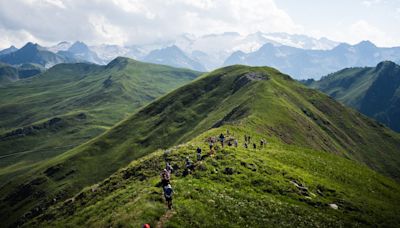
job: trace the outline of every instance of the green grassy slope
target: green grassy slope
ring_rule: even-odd
[[[72,148],[102,133],[116,123],[127,117],[131,113],[158,97],[188,82],[198,76],[199,72],[140,62],[125,58],[117,58],[106,66],[81,63],[77,64],[60,64],[55,66],[39,76],[9,84],[1,89],[0,104],[0,179],[3,183],[7,179],[32,168],[32,166]]]
[[[245,149],[243,145],[244,134],[251,135],[253,140],[259,140],[265,136],[255,127],[246,123],[237,123],[209,130],[188,142],[172,148],[168,159],[175,168],[171,181],[175,192],[173,203],[174,207],[173,211],[168,211],[162,197],[162,191],[159,185],[159,172],[164,168],[163,151],[159,150],[132,163],[98,184],[86,188],[73,197],[50,208],[47,212],[26,224],[27,227],[139,227],[145,223],[150,223],[151,228],[161,224],[165,227],[342,227],[376,226],[396,227],[400,225],[398,214],[400,207],[400,185],[392,180],[377,173],[364,166],[332,154],[283,143],[280,139],[274,136],[267,137],[269,143],[265,148]],[[218,150],[214,157],[205,157],[203,161],[196,161],[193,173],[183,176],[184,158],[188,156],[195,162],[195,149],[199,146],[208,153],[208,146],[204,139],[226,132],[227,128],[239,141],[239,148],[227,147]],[[338,210],[330,208],[329,204],[337,204]]]
[[[369,166],[385,175],[398,179],[400,172],[399,135],[356,112],[341,105],[322,93],[309,89],[274,69],[265,67],[230,66],[204,75],[195,81],[172,92],[153,102],[100,136],[86,143],[48,161],[42,163],[40,167],[32,169],[23,176],[5,184],[0,191],[4,199],[1,203],[2,213],[8,222],[15,222],[20,216],[20,223],[35,216],[44,210],[56,200],[61,200],[77,192],[82,188],[102,180],[130,162],[154,151],[159,148],[165,148],[186,142],[210,129],[228,124],[244,126],[265,137],[278,139],[280,143],[332,153]],[[30,212],[21,218],[26,211]]]
[[[376,67],[354,68],[345,69],[322,78],[321,80],[313,82],[309,85],[312,88],[318,89],[331,96],[337,100],[358,110],[362,113],[379,121],[396,131],[400,132],[400,120],[398,117],[400,113],[400,66],[390,61],[380,62]]]
[[[35,64],[25,64],[18,66],[13,66],[6,64],[0,62],[0,88],[5,87],[4,83],[5,84],[11,83],[21,79],[23,79],[31,77],[41,73],[45,70],[42,66]]]
[[[14,67],[10,65],[6,64],[0,62],[0,85],[18,80],[18,70]]]

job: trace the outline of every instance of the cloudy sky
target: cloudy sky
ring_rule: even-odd
[[[63,40],[72,41],[79,40],[92,44],[104,43],[125,45],[142,44],[172,38],[183,33],[198,35],[214,33],[221,33],[229,31],[238,32],[244,35],[258,31],[265,32],[285,32],[293,34],[304,34],[315,37],[324,37],[353,44],[362,40],[371,40],[379,46],[400,46],[400,0],[338,0],[332,1],[322,0],[174,0],[0,0],[0,48],[5,48],[13,44],[19,47],[28,41],[38,42],[43,45],[51,45]]]

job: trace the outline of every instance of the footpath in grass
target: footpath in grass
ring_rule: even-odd
[[[173,211],[169,211],[162,196],[159,173],[165,168],[164,151],[160,150],[134,162],[126,168],[121,170],[105,181],[78,194],[73,201],[54,208],[38,220],[36,224],[51,226],[63,225],[108,227],[106,226],[137,227],[148,222],[153,228],[161,223],[165,227],[203,227],[290,226],[306,227],[315,226],[379,226],[394,227],[399,225],[398,213],[400,202],[400,186],[393,181],[363,166],[335,155],[280,143],[276,138],[266,138],[267,146],[260,148],[258,142],[263,136],[244,128],[232,127],[228,130],[239,142],[238,147],[232,146],[223,147],[217,142],[218,148],[213,155],[206,155],[209,151],[209,145],[207,141],[208,137],[218,137],[220,133],[226,133],[226,128],[212,129],[185,144],[170,148],[166,158],[174,168],[170,182],[174,189]],[[243,144],[245,134],[250,136],[257,144],[257,148],[245,148]],[[185,160],[188,156],[194,166],[189,174],[185,175]],[[204,156],[201,161],[197,161],[196,147],[201,147]]]

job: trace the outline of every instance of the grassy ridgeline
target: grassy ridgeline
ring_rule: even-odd
[[[5,185],[1,192],[5,197],[1,205],[2,211],[9,221],[15,222],[18,218],[23,222],[37,215],[33,209],[37,207],[45,209],[56,200],[62,200],[80,191],[83,187],[99,182],[130,162],[153,152],[159,148],[165,148],[187,142],[210,129],[226,126],[237,126],[241,129],[276,141],[283,151],[293,148],[299,153],[306,153],[311,150],[322,151],[341,162],[343,157],[356,163],[360,163],[392,178],[398,178],[400,160],[398,152],[400,145],[399,135],[356,112],[341,105],[322,93],[307,88],[271,67],[250,67],[237,65],[220,69],[204,75],[195,81],[172,92],[153,102],[100,136],[70,151],[43,163],[39,167],[32,170],[25,176]],[[29,195],[20,197],[15,196],[29,188]],[[305,163],[305,169],[312,168],[311,164]],[[160,167],[154,167],[153,172],[158,173]],[[26,216],[20,217],[29,210]],[[253,159],[258,159],[256,153]]]
[[[143,63],[122,57],[116,59],[106,66],[82,63],[76,64],[59,64],[40,75],[32,78],[12,83],[1,89],[0,104],[0,178],[3,182],[11,177],[25,172],[43,161],[62,153],[99,135],[140,108],[156,98],[194,79],[201,73],[188,70],[159,65]],[[7,133],[12,136],[6,137]]]
[[[139,227],[145,223],[150,223],[153,228],[163,220],[164,227],[241,227],[249,226],[262,227],[292,226],[301,227],[320,226],[324,227],[353,226],[375,226],[398,227],[400,223],[397,213],[400,203],[399,184],[359,164],[326,152],[307,149],[282,143],[280,139],[273,137],[267,138],[267,147],[255,149],[244,149],[243,144],[244,134],[251,135],[254,141],[265,137],[252,129],[241,125],[224,127],[210,130],[187,143],[172,148],[169,158],[172,165],[178,167],[172,176],[172,184],[175,190],[174,209],[167,219],[162,217],[168,212],[162,196],[162,189],[158,187],[159,171],[164,168],[163,151],[158,151],[133,162],[104,181],[85,189],[70,200],[55,206],[42,216],[27,224],[29,226],[49,227],[62,226],[85,227],[89,226],[98,227]],[[195,161],[195,148],[200,145],[204,152],[208,152],[208,144],[203,141],[210,136],[217,136],[228,129],[240,142],[238,148],[228,147],[218,151],[214,157],[207,157],[203,160],[195,163],[195,170],[191,175],[183,176],[184,158],[188,156]],[[329,204],[338,204],[338,210],[331,209]],[[305,188],[300,190],[293,182]]]

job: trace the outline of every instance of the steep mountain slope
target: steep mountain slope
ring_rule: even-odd
[[[283,45],[279,46],[268,43],[264,45],[256,51],[248,53],[237,51],[227,58],[224,65],[241,64],[256,66],[270,65],[280,70],[293,76],[297,79],[312,78],[317,78],[321,76],[347,67],[366,66],[374,66],[380,62],[386,60],[391,60],[396,62],[400,62],[400,47],[386,48],[381,48],[377,47],[372,43],[367,40],[355,45],[341,44],[330,50],[307,50]]]
[[[152,51],[147,55],[140,60],[144,60],[143,61],[152,63],[169,65],[170,66],[186,68],[201,71],[205,71],[205,68],[200,63],[196,62],[188,57],[184,52],[177,47],[177,46],[174,45],[172,46]]]
[[[65,51],[59,51],[56,53],[67,58],[74,59],[85,62],[95,63],[98,64],[102,64],[106,63],[106,62],[99,58],[96,53],[89,49],[89,48],[85,43],[78,41],[74,43]]]
[[[122,56],[131,58],[135,59],[139,59],[145,55],[147,53],[143,53],[140,49],[140,48],[133,46],[129,47],[125,47],[117,45],[113,45],[104,44],[100,45],[90,46],[90,49],[94,51],[98,56],[101,59],[106,62],[108,62],[112,60],[116,57],[118,56]]]
[[[1,190],[2,199],[1,204],[2,219],[6,219],[8,225],[18,219],[20,223],[38,215],[56,201],[60,201],[77,192],[83,187],[98,182],[133,160],[144,156],[159,148],[166,148],[186,142],[210,129],[228,125],[236,126],[243,131],[250,130],[258,135],[285,146],[292,145],[303,152],[312,149],[332,153],[365,165],[395,179],[400,177],[400,155],[398,149],[400,145],[400,136],[362,115],[341,105],[322,93],[307,88],[296,81],[272,68],[261,67],[231,66],[206,74],[193,82],[174,91],[153,102],[100,136],[49,161],[4,185]]]
[[[36,75],[42,73],[45,69],[39,65],[33,64],[23,64],[19,66],[14,66],[6,64],[0,62],[0,85],[11,82],[19,81],[17,80],[28,78]]]
[[[4,55],[0,56],[0,61],[13,65],[23,64],[28,63],[32,63],[41,65],[47,68],[55,65],[59,63],[76,62],[76,60],[71,58],[67,58],[53,53],[38,45],[39,44],[34,44],[29,42],[24,46],[20,49],[14,52]]]
[[[9,54],[18,50],[15,46],[11,45],[13,46],[11,46],[8,48],[4,49],[0,51],[0,56],[4,55]]]
[[[56,53],[60,51],[67,51],[72,45],[72,43],[71,42],[63,41],[55,45],[50,47],[47,47],[47,50],[52,51],[50,52]],[[117,57],[119,56],[115,56],[115,58]]]
[[[18,74],[18,70],[14,67],[10,65],[6,64],[0,62],[0,85],[11,82],[16,81],[19,79]]]
[[[345,69],[327,76],[318,81],[313,81],[309,82],[309,86],[320,90],[328,94],[339,101],[347,105],[354,107],[362,113],[375,119],[383,123],[394,130],[400,132],[400,66],[390,61],[380,62],[376,67],[354,68]]]
[[[77,227],[139,227],[143,224],[150,223],[151,227],[368,227],[399,227],[400,221],[397,212],[400,208],[400,185],[392,180],[380,175],[364,166],[328,153],[285,144],[272,137],[266,147],[254,149],[244,149],[243,142],[244,134],[251,135],[256,142],[264,136],[258,132],[257,128],[247,125],[234,126],[230,124],[221,128],[213,129],[206,132],[187,143],[171,148],[167,159],[175,168],[171,181],[174,191],[173,210],[166,210],[159,181],[159,173],[164,167],[164,155],[160,150],[131,163],[128,167],[120,170],[104,181],[86,188],[68,200],[60,202],[33,221],[28,222],[27,227],[56,227],[60,226]],[[209,150],[205,139],[212,136],[217,136],[228,129],[240,142],[238,147],[227,147],[217,150],[215,157],[206,156]],[[195,161],[193,174],[186,175],[184,169],[186,156]],[[198,145],[203,149],[203,161],[196,161],[195,150]]]
[[[113,125],[152,100],[194,79],[199,73],[193,71],[152,64],[143,63],[125,58],[117,58],[106,66],[102,66],[91,64],[60,64],[55,66],[39,76],[10,84],[1,90],[0,105],[0,178],[2,183],[11,177],[22,173],[43,161],[62,153],[100,134]]]

